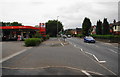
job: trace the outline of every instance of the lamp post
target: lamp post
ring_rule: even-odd
[[[58,39],[58,17],[60,16],[57,16],[57,35],[56,35]]]

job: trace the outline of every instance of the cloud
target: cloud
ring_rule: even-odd
[[[96,24],[97,20],[103,20],[105,17],[108,18],[108,21],[111,22],[115,19],[117,20],[118,16],[118,0],[88,0],[69,0],[2,0],[0,4],[2,12],[0,16],[0,17],[2,20],[3,21],[7,21],[11,22],[16,21],[20,22],[26,25],[29,25],[33,26],[39,24],[41,22],[47,22],[49,20],[57,19],[57,16],[59,16],[59,21],[60,21],[64,24],[64,28],[72,28],[81,27],[83,21],[85,17],[87,17],[91,19],[92,25]]]

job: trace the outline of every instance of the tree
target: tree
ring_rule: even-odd
[[[82,24],[82,33],[84,36],[88,36],[90,33],[91,26],[91,22],[89,18],[85,17],[85,18]]]
[[[9,22],[2,22],[2,26],[22,26],[22,24],[17,22],[11,22],[13,23]]]
[[[33,26],[39,28],[39,25],[38,25]]]
[[[13,22],[12,21],[11,26],[22,26],[22,24],[17,22]]]
[[[96,34],[101,35],[102,33],[102,23],[99,19],[99,21],[97,21],[96,32]]]
[[[102,29],[103,33],[101,34],[105,35],[110,34],[110,28],[109,24],[106,17],[105,19],[104,17],[103,24],[103,31]]]
[[[56,20],[48,20],[50,21],[46,22],[46,33],[53,37],[55,37],[57,34],[58,33],[62,30],[63,30],[63,26],[61,22]],[[58,32],[57,29],[57,24],[58,26]]]
[[[2,22],[2,26],[6,26],[4,22]]]

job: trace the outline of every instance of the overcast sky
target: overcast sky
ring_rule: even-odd
[[[95,25],[98,19],[99,21],[99,18],[102,22],[105,17],[108,18],[108,21],[111,22],[115,19],[118,21],[118,1],[120,0],[0,0],[0,7],[3,7],[1,8],[0,9],[0,21],[7,22],[12,22],[16,21],[22,23],[24,25],[34,26],[39,24],[40,22],[44,23],[48,21],[48,20],[52,20],[57,19],[57,15],[58,17],[59,15],[58,20],[61,21],[64,26],[65,29],[72,28],[81,27],[83,21],[85,17],[91,18],[90,19],[93,25]]]

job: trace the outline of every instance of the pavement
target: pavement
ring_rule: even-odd
[[[0,43],[2,43],[2,58],[4,58],[16,53],[25,49],[31,48],[29,47],[25,47],[24,45],[24,41],[4,41]]]
[[[113,75],[113,73],[104,67],[100,64],[93,60],[87,56],[82,52],[78,49],[69,44],[62,39],[59,39],[53,38],[44,42],[39,46],[28,49],[24,52],[19,54],[20,55],[13,56],[12,58],[5,60],[7,61],[2,62],[2,68],[1,68],[3,72],[1,73],[4,75],[83,75],[87,77],[95,77],[91,75],[99,75],[102,77],[108,75]],[[28,47],[24,47],[24,43],[22,42],[10,42],[6,43],[7,42],[3,43],[7,47],[3,47],[4,51],[2,52],[7,52],[7,54],[9,53],[13,54],[17,52],[19,52],[23,49],[25,49]],[[11,44],[11,50],[8,50],[7,45],[9,48]],[[3,56],[6,55],[6,53],[4,53]],[[11,56],[9,55],[7,55],[7,56]],[[15,50],[18,49],[17,51]]]

